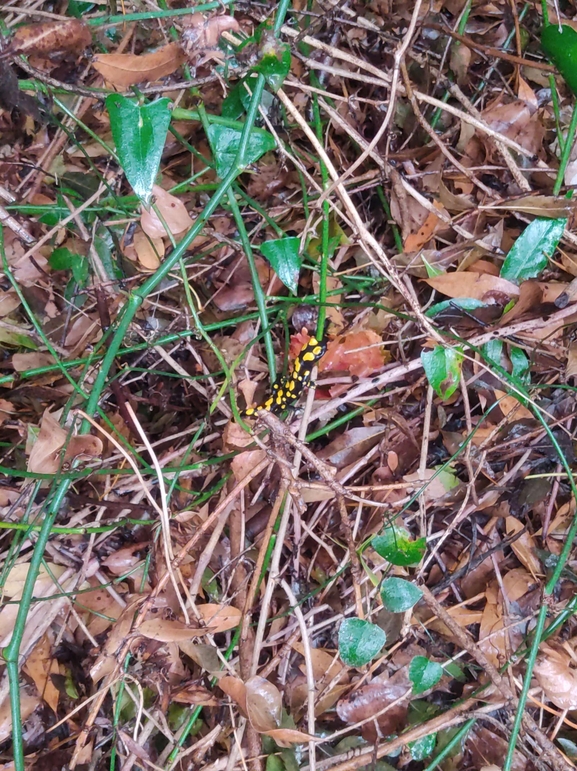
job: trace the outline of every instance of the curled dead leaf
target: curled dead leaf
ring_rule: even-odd
[[[107,82],[119,88],[126,88],[139,83],[156,81],[173,73],[184,63],[185,57],[181,47],[176,43],[171,43],[151,53],[138,55],[134,54],[96,54],[92,61],[92,65],[104,78]]]
[[[237,21],[233,17],[226,15],[218,15],[205,19],[203,15],[199,13],[195,13],[190,16],[181,36],[183,48],[188,57],[192,57],[197,56],[203,53],[208,49],[215,49],[222,34],[227,31],[240,31],[240,27]]]

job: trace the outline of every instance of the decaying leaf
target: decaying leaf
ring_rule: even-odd
[[[247,714],[252,726],[260,733],[280,728],[282,708],[282,698],[279,690],[275,685],[263,677],[253,676],[245,683]]]
[[[24,54],[48,55],[63,52],[80,53],[93,42],[89,26],[79,19],[68,19],[62,21],[37,23],[24,25],[17,28],[10,41],[7,53],[11,55]]]
[[[157,208],[169,231],[173,236],[181,234],[192,226],[193,222],[182,200],[157,185],[153,185],[153,205]],[[143,207],[140,221],[143,232],[152,239],[166,237],[168,233],[153,207],[147,210]]]
[[[104,78],[108,83],[119,88],[124,89],[139,83],[154,82],[175,72],[185,62],[185,57],[181,47],[178,43],[170,43],[153,52],[145,54],[96,54],[91,61],[92,65]]]

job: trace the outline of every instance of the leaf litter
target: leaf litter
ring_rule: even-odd
[[[0,10],[0,199],[2,277],[0,304],[1,579],[0,634],[5,654],[0,691],[0,764],[11,769],[247,768],[251,771],[350,771],[361,767],[560,769],[573,768],[577,704],[574,481],[577,265],[574,201],[573,20],[521,3],[351,4],[332,10],[294,0],[286,17],[271,3],[210,11],[140,4],[17,3]],[[301,351],[314,336],[328,347],[316,364],[316,389],[300,389],[298,373],[310,365]],[[244,419],[244,408],[291,390],[287,415]]]

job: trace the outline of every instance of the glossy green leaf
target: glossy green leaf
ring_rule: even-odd
[[[519,284],[523,281],[538,276],[547,265],[548,259],[555,251],[567,224],[567,218],[555,219],[538,218],[531,222],[514,244],[507,255],[500,271],[500,276],[514,283]]]
[[[170,100],[163,98],[151,103],[142,105],[119,94],[111,94],[106,99],[106,104],[110,117],[111,130],[119,160],[128,181],[136,194],[146,206],[150,204],[153,186],[157,175],[171,117],[169,108]]]
[[[531,380],[530,365],[530,361],[524,350],[515,346],[511,346],[509,353],[509,357],[512,365],[512,374],[525,385],[529,385]]]
[[[481,352],[487,363],[496,365],[502,368],[503,364],[501,359],[503,350],[503,340],[495,339],[484,344],[481,348]]]
[[[560,72],[570,89],[577,95],[577,33],[573,28],[563,24],[560,31],[558,24],[551,24],[543,28],[541,39],[541,46]]]
[[[341,659],[347,666],[360,667],[367,663],[380,653],[386,641],[386,634],[381,628],[367,621],[356,618],[343,620],[339,630],[338,641],[338,649]]]
[[[401,566],[409,566],[419,564],[426,550],[426,538],[420,538],[416,540],[412,540],[409,533],[405,528],[393,526],[389,526],[373,538],[371,544],[378,554],[394,565]]]
[[[437,346],[431,351],[426,351],[421,354],[421,359],[428,381],[438,395],[444,399],[448,399],[456,390],[459,384],[461,368],[463,357],[461,353],[454,348],[446,348],[443,346]]]
[[[441,665],[423,656],[415,656],[410,662],[408,671],[409,677],[413,685],[413,694],[420,694],[434,687],[440,680],[444,671]]]
[[[381,598],[386,609],[395,613],[405,612],[414,606],[422,596],[422,591],[413,583],[404,579],[395,577],[391,577],[384,580],[381,589]]]
[[[243,81],[239,81],[229,92],[221,104],[221,116],[231,120],[237,120],[242,116],[245,111],[245,107],[242,98],[242,93],[246,91],[243,84]]]
[[[457,298],[459,299],[446,300],[435,304],[428,309],[425,314],[426,316],[431,318],[448,309],[456,307],[461,308],[465,310],[470,311],[483,307],[487,307],[487,304],[474,298]]]
[[[269,87],[275,92],[281,87],[290,70],[291,62],[291,55],[289,45],[279,43],[272,35],[267,41],[263,47],[263,55],[261,59],[253,69],[264,76]]]
[[[260,249],[262,254],[267,260],[279,278],[288,289],[296,294],[298,287],[299,274],[302,263],[302,257],[300,254],[300,238],[296,237],[287,237],[268,241],[261,244]]]
[[[235,163],[239,148],[242,130],[234,128],[215,124],[211,124],[208,129],[208,136],[214,159],[218,176],[223,179]],[[268,132],[262,129],[253,128],[249,137],[245,159],[246,166],[256,162],[263,154],[274,149],[276,145],[274,137]]]

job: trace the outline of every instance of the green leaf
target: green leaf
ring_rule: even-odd
[[[547,265],[548,258],[553,255],[567,224],[567,218],[555,219],[538,218],[531,222],[514,244],[507,255],[500,271],[500,277],[520,285],[522,281],[538,276]]]
[[[502,367],[502,362],[501,360],[503,348],[503,340],[495,339],[484,344],[481,348],[481,352],[487,363],[496,365]]]
[[[459,299],[446,300],[435,304],[428,309],[425,314],[428,317],[434,317],[449,308],[453,308],[456,306],[465,310],[470,311],[483,307],[487,307],[487,304],[474,298],[457,298]]]
[[[412,759],[416,761],[421,761],[429,757],[435,748],[437,738],[437,734],[433,733],[418,740],[408,745],[409,747]]]
[[[151,103],[142,105],[119,94],[111,94],[106,99],[106,106],[109,112],[111,129],[119,160],[126,176],[135,193],[147,207],[150,204],[153,186],[158,172],[171,117],[169,98],[163,98]]]
[[[421,359],[428,381],[438,395],[444,399],[448,399],[456,390],[459,384],[461,368],[463,357],[461,353],[455,348],[446,348],[443,346],[437,346],[431,351],[421,353]]]
[[[27,348],[33,350],[37,350],[38,346],[36,344],[25,332],[21,333],[13,331],[0,327],[0,346],[9,346],[19,348]]]
[[[338,648],[341,659],[347,666],[360,667],[372,660],[382,649],[386,641],[386,634],[381,628],[367,621],[356,618],[343,620],[339,630],[338,641]]]
[[[419,694],[424,692],[435,686],[440,680],[444,671],[442,666],[436,662],[431,661],[427,658],[423,656],[415,656],[410,663],[408,671],[409,677],[413,685],[413,694]]]
[[[577,33],[573,28],[562,24],[560,32],[558,24],[552,24],[543,28],[541,39],[541,45],[543,49],[555,65],[574,94],[577,94]]]
[[[221,116],[233,120],[238,120],[245,111],[245,108],[242,99],[242,93],[246,91],[243,84],[243,80],[232,88],[222,103],[221,110]]]
[[[296,237],[287,237],[268,241],[261,244],[260,251],[270,264],[279,278],[287,288],[295,294],[297,293],[300,270],[303,261],[300,252],[300,238]]]
[[[66,247],[60,247],[53,251],[48,260],[50,266],[55,270],[71,270],[76,283],[85,287],[89,274],[89,267],[87,259],[83,256],[72,252]]]
[[[215,124],[211,124],[208,129],[208,136],[214,159],[218,176],[222,179],[226,176],[235,163],[241,139],[241,130],[234,128]],[[249,136],[245,160],[247,166],[255,162],[265,153],[274,149],[276,145],[274,137],[268,132],[262,129],[253,128]]]
[[[426,550],[426,538],[421,538],[411,541],[410,534],[405,528],[393,526],[389,526],[383,530],[384,531],[373,538],[371,544],[378,554],[394,565],[401,566],[409,566],[419,564]]]
[[[291,62],[291,55],[289,46],[285,44],[281,44],[271,35],[263,47],[263,55],[261,59],[253,69],[264,76],[269,87],[275,92],[281,87],[290,70]]]
[[[525,385],[529,385],[531,379],[530,366],[530,362],[524,350],[515,346],[511,346],[509,353],[509,357],[512,364],[512,374]]]
[[[422,595],[422,591],[414,584],[407,580],[395,577],[391,577],[384,580],[381,590],[381,597],[385,608],[391,612],[398,613],[407,611],[411,608],[418,602]]]

